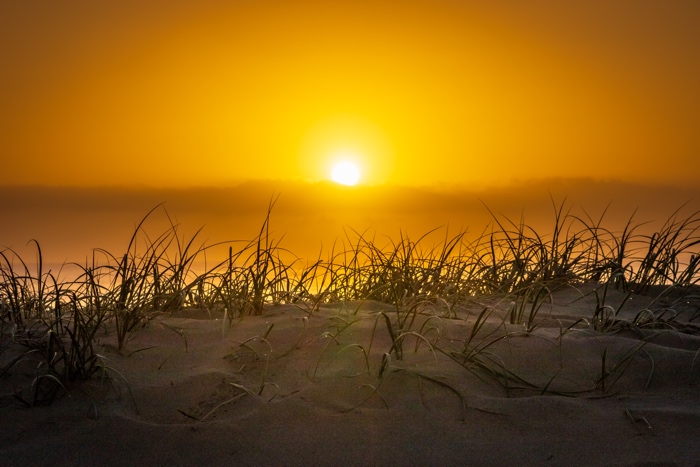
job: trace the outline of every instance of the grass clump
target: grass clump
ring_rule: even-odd
[[[553,226],[545,236],[521,220],[515,222],[492,213],[494,223],[474,238],[461,231],[429,245],[437,230],[433,230],[414,241],[401,232],[399,239],[380,244],[376,239],[350,229],[343,242],[334,246],[327,260],[320,256],[305,266],[271,236],[272,199],[257,235],[249,242],[229,242],[228,255],[209,268],[195,270],[195,265],[214,246],[198,242],[199,231],[189,239],[180,235],[178,225],[166,212],[167,228],[158,236],[150,236],[145,225],[159,207],[154,208],[138,223],[124,254],[95,250],[91,264],[80,266],[80,275],[69,280],[44,269],[40,245],[33,240],[37,258],[34,269],[11,249],[0,250],[0,353],[16,345],[26,349],[0,368],[0,378],[10,374],[14,366],[24,359],[40,357],[37,373],[30,389],[31,397],[17,394],[28,406],[50,401],[74,382],[88,379],[104,367],[94,347],[98,329],[116,333],[119,351],[125,349],[132,333],[158,315],[200,309],[223,317],[228,326],[247,316],[263,314],[269,304],[292,303],[310,316],[326,303],[377,301],[390,305],[391,309],[377,313],[374,330],[384,328],[392,344],[383,353],[381,368],[386,369],[389,362],[403,360],[406,341],[444,355],[465,368],[498,381],[505,387],[537,387],[544,392],[549,390],[551,380],[543,386],[530,383],[512,373],[492,349],[506,340],[531,334],[542,322],[543,308],[552,304],[552,294],[560,288],[594,284],[597,304],[589,318],[561,330],[561,337],[587,322],[591,332],[612,333],[623,328],[619,315],[624,302],[615,308],[607,304],[608,289],[618,289],[631,296],[663,287],[662,295],[680,300],[692,292],[700,279],[698,246],[700,241],[698,212],[684,217],[676,210],[659,231],[649,234],[638,233],[642,226],[631,217],[620,233],[604,227],[604,217],[575,216],[553,201]],[[455,320],[457,308],[473,306],[485,297],[494,297],[509,307],[485,306],[475,316],[469,332],[457,348],[450,348],[441,337],[440,320]],[[597,387],[605,391],[615,383],[636,355],[643,353],[644,341],[612,364],[610,354],[604,351]],[[636,328],[675,328],[677,314],[646,311],[629,323]],[[346,344],[341,351],[361,354],[369,373],[371,344]],[[501,313],[502,330],[487,328],[487,319]],[[248,343],[242,343],[239,352],[253,347]],[[522,327],[518,331],[506,330],[507,325]],[[258,393],[269,383],[263,380]]]

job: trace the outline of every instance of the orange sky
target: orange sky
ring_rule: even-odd
[[[0,2],[0,151],[4,184],[197,186],[233,184],[253,178],[323,180],[338,152],[353,153],[364,170],[364,183],[485,186],[519,180],[570,176],[693,184],[700,169],[700,2],[692,1],[592,0],[572,2],[528,1],[291,1],[241,2],[213,0],[122,0],[115,2],[37,0]]]

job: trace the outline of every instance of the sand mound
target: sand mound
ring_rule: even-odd
[[[13,388],[31,378],[31,361],[24,362],[2,377],[0,456],[4,465],[52,464],[57,465],[483,465],[523,464],[576,465],[693,464],[700,456],[697,440],[700,424],[700,336],[693,334],[694,325],[675,330],[661,322],[656,326],[630,326],[640,311],[656,306],[650,298],[635,296],[609,320],[610,330],[595,330],[592,322],[596,304],[593,290],[568,288],[557,292],[539,311],[532,326],[509,323],[510,304],[497,297],[487,297],[455,310],[436,304],[419,307],[410,323],[404,323],[403,337],[390,333],[387,324],[397,320],[397,308],[373,302],[355,302],[324,306],[314,312],[291,305],[268,307],[263,316],[245,317],[231,327],[220,318],[206,314],[158,317],[132,335],[124,351],[117,352],[114,335],[99,336],[98,347],[110,379],[94,378],[47,407],[25,409],[11,395]],[[615,311],[625,297],[611,291],[606,303]],[[9,350],[2,353],[3,363],[17,354]]]

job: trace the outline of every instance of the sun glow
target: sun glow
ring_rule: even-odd
[[[354,186],[359,182],[360,176],[360,171],[357,165],[350,161],[340,161],[334,165],[331,171],[331,179],[336,183],[349,186]]]

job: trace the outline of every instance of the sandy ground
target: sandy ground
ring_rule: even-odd
[[[122,353],[116,350],[115,334],[99,335],[98,349],[110,377],[82,383],[47,407],[23,408],[10,394],[31,379],[34,363],[27,358],[0,379],[0,464],[6,466],[43,465],[388,465],[700,465],[700,338],[693,323],[680,330],[597,332],[578,319],[592,320],[596,301],[591,287],[559,290],[538,312],[535,330],[527,334],[523,325],[502,324],[509,303],[488,297],[451,311],[439,306],[421,306],[411,329],[425,337],[405,336],[401,361],[391,352],[392,343],[382,312],[394,319],[396,308],[380,303],[348,303],[325,306],[314,312],[290,305],[268,306],[263,316],[246,317],[229,327],[223,319],[203,312],[156,318],[134,333]],[[680,303],[635,296],[618,313],[619,330],[641,310],[672,306],[681,321],[699,312],[697,303]],[[508,390],[479,366],[479,362],[496,369],[491,360],[539,389],[512,382]],[[470,363],[459,357],[482,309],[493,311],[468,348],[479,350]],[[605,303],[615,309],[624,295],[610,291]],[[600,384],[604,355],[607,377],[604,391]],[[14,353],[8,348],[0,357],[3,367]]]

